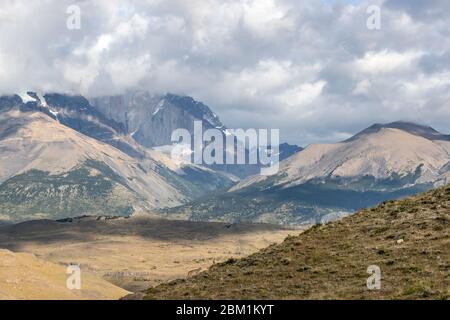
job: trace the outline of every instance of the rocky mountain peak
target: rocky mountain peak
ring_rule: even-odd
[[[349,142],[358,139],[363,136],[376,133],[383,129],[396,129],[404,131],[414,135],[420,136],[427,139],[432,140],[439,140],[450,141],[450,135],[445,135],[439,132],[432,127],[412,122],[402,121],[397,121],[385,124],[381,124],[377,123],[365,129],[348,139],[344,142]]]
[[[199,120],[204,120],[208,122],[212,127],[221,129],[225,127],[221,122],[218,116],[206,105],[201,102],[195,100],[191,97],[187,96],[180,96],[169,93],[163,97],[163,101],[171,104],[188,112],[194,117]]]

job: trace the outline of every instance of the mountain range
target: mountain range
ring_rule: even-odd
[[[0,97],[0,220],[13,221],[41,218],[61,218],[88,214],[123,215],[181,204],[213,190],[230,186],[236,180],[227,174],[216,172],[204,167],[174,162],[171,158],[159,152],[143,147],[127,134],[125,128],[119,123],[107,118],[91,106],[84,97],[52,94],[42,96],[30,92],[24,99],[17,95]]]
[[[203,130],[218,129],[224,137],[230,134],[227,127],[223,124],[217,115],[208,106],[189,97],[171,94],[159,95],[153,95],[145,91],[131,91],[122,95],[98,97],[90,99],[92,105],[110,120],[118,124],[139,144],[145,147],[156,147],[159,151],[170,153],[173,146],[171,139],[172,132],[177,129],[186,129],[193,137],[194,133],[194,121],[201,121]],[[233,164],[214,164],[205,166],[213,170],[228,173],[240,179],[259,173],[261,168],[260,164],[247,164],[243,165]],[[282,143],[279,147],[279,159],[283,160],[301,149],[299,146]],[[249,158],[248,146],[243,146],[245,150],[245,158]],[[237,144],[242,143],[235,138],[235,149]]]
[[[448,183],[450,164],[450,137],[429,127],[407,122],[374,125],[344,141],[332,144],[313,144],[303,148],[283,143],[279,147],[280,170],[272,176],[258,175],[261,165],[194,165],[168,156],[174,145],[170,139],[173,130],[183,128],[192,133],[194,121],[201,121],[204,128],[217,128],[225,135],[229,134],[228,129],[208,106],[191,98],[172,94],[154,95],[139,90],[122,95],[89,98],[57,93],[42,94],[31,92],[25,94],[0,97],[0,220],[12,222],[40,218],[61,218],[85,215],[127,215],[141,213],[150,213],[170,218],[179,218],[197,221],[264,222],[287,224],[307,224],[335,219],[367,206]]]
[[[331,144],[312,144],[281,162],[279,172],[271,176],[255,175],[240,181],[226,193],[206,197],[176,208],[162,212],[196,220],[227,221],[231,222],[253,221],[288,224],[308,224],[335,219],[349,214],[358,209],[374,205],[385,200],[398,198],[449,183],[450,143],[447,135],[441,134],[430,127],[404,122],[397,122],[384,125],[377,124],[342,142]]]

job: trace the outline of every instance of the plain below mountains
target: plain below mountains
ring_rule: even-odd
[[[175,281],[152,288],[147,291],[146,299],[444,299],[449,299],[450,255],[449,249],[450,193],[450,185],[417,196],[397,201],[389,201],[371,209],[366,209],[342,220],[314,226],[298,236],[288,237],[282,244],[271,246],[243,259],[233,259],[214,265],[207,271],[188,279]],[[377,266],[381,272],[380,288],[371,290],[367,286],[368,279],[372,272],[368,273],[369,266]]]
[[[11,251],[4,254],[0,248],[0,299],[17,297],[35,299],[54,296],[59,291],[62,298],[77,294],[65,288],[65,279],[60,281],[65,275],[65,267],[71,264],[79,265],[83,275],[92,274],[130,292],[139,292],[153,286],[187,276],[191,270],[204,270],[215,262],[225,261],[230,258],[244,257],[272,244],[281,242],[290,234],[295,234],[301,231],[278,226],[258,224],[245,224],[233,225],[222,223],[182,221],[169,220],[144,216],[131,217],[83,217],[62,219],[58,221],[48,220],[38,220],[0,226],[0,247]],[[88,283],[82,279],[82,288],[88,288]],[[33,283],[37,283],[35,291],[31,291]],[[108,287],[104,287],[104,297],[108,292]],[[32,272],[28,273],[25,266],[29,266]],[[31,253],[40,259],[32,259]],[[50,288],[42,288],[47,282]],[[56,282],[51,280],[59,280],[59,287]],[[128,293],[123,291],[122,297]],[[40,268],[34,267],[40,263]],[[55,269],[55,264],[61,268]]]

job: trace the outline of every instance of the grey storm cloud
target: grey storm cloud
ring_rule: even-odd
[[[0,0],[0,93],[22,93],[28,90],[80,93],[90,97],[122,93],[127,90],[144,89],[154,93],[172,93],[189,95],[209,105],[228,127],[280,128],[283,140],[299,144],[338,141],[373,123],[406,120],[429,124],[447,133],[450,122],[450,20],[444,16],[449,10],[449,1],[375,0],[365,1],[299,0],[147,0],[137,1],[101,0],[97,1],[25,0]],[[81,10],[81,29],[69,30],[66,26],[69,5],[77,5]],[[368,8],[374,5],[381,9],[381,30],[370,30],[367,26]]]

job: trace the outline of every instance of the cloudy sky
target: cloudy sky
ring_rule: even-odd
[[[27,90],[71,92],[92,96],[115,94],[138,88],[157,93],[169,92],[189,95],[209,105],[229,128],[280,128],[284,140],[302,145],[314,142],[331,142],[341,140],[373,123],[406,120],[427,124],[450,134],[450,1],[446,0],[340,0],[143,0],[139,1],[111,0],[86,1],[36,0],[0,0],[0,93],[19,93]],[[67,29],[68,6],[76,4],[81,10],[81,29]],[[376,18],[373,5],[380,9],[380,29],[373,28]]]

